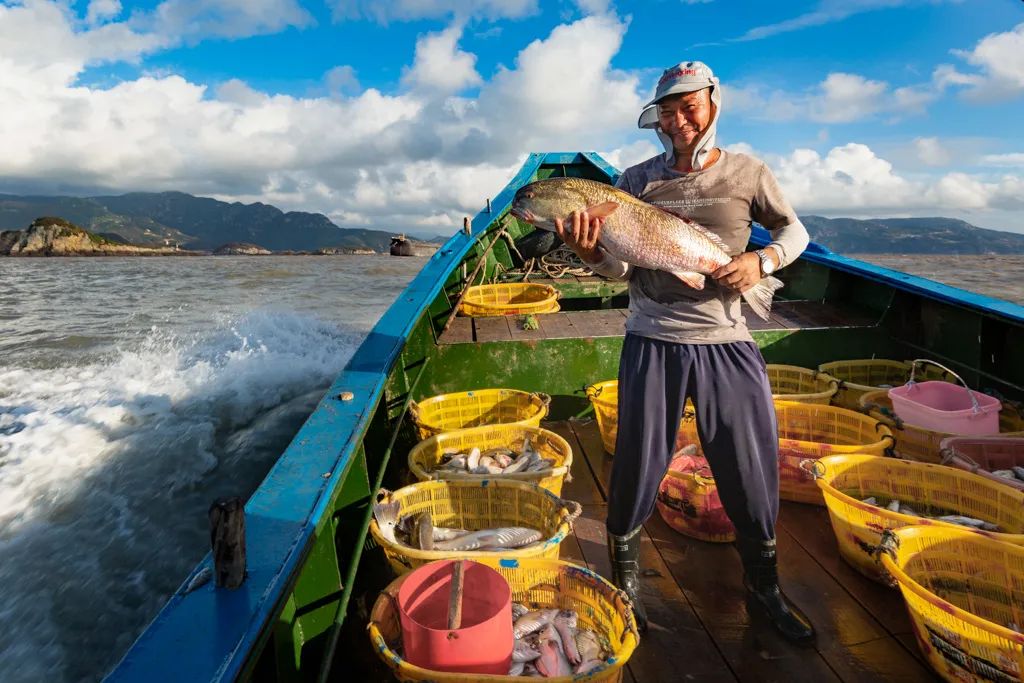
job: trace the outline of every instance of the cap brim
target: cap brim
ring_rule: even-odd
[[[655,105],[661,100],[671,95],[682,94],[701,90],[712,87],[715,84],[708,82],[703,83],[679,83],[672,86],[666,91],[657,96],[645,105],[645,108]]]

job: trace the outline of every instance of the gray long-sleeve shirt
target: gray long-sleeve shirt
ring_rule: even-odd
[[[647,202],[689,217],[720,236],[726,244],[730,255],[741,253],[749,241],[752,221],[759,223],[773,233],[772,245],[778,252],[783,267],[801,255],[809,242],[809,235],[784,196],[773,174],[763,162],[747,155],[723,151],[718,161],[704,170],[684,174],[671,169],[662,154],[625,170],[616,186]],[[630,309],[626,330],[637,335],[680,343],[720,343],[752,340],[740,307],[740,295],[708,278],[704,290],[694,290],[669,273],[632,266],[616,259],[602,251],[602,260],[592,266],[595,272],[610,278],[629,281]]]

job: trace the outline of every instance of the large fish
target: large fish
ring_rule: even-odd
[[[432,549],[447,551],[458,551],[491,550],[499,548],[513,549],[522,547],[539,541],[544,537],[540,531],[523,527],[503,527],[499,528],[475,531],[451,540],[434,543]]]
[[[590,216],[604,218],[599,239],[600,246],[613,257],[636,266],[669,272],[694,289],[704,289],[705,277],[731,261],[725,243],[714,233],[690,219],[654,206],[608,184],[580,178],[567,177],[540,180],[520,188],[514,198],[511,209],[513,215],[542,229],[555,230],[555,218],[567,219],[572,211],[587,210]],[[773,293],[784,284],[775,277],[766,277],[742,294],[755,313],[763,319],[768,320]]]

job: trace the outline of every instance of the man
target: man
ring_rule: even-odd
[[[739,294],[798,257],[808,244],[808,235],[765,164],[749,156],[715,148],[715,131],[722,104],[718,80],[704,63],[693,61],[667,69],[659,81],[654,99],[642,111],[638,126],[655,130],[666,152],[624,171],[616,186],[650,203],[691,218],[721,236],[733,259],[712,274],[704,290],[692,290],[670,273],[640,268],[617,260],[598,247],[602,219],[575,212],[568,221],[557,221],[556,232],[596,273],[629,281],[630,309],[619,372],[619,427],[609,493],[607,524],[614,582],[630,595],[640,628],[646,628],[646,614],[639,595],[640,527],[654,509],[658,487],[666,472],[686,398],[695,406],[698,433],[724,506],[737,531],[737,543],[749,597],[764,610],[783,635],[796,642],[813,639],[813,626],[779,589],[776,566],[775,525],[778,509],[778,430],[765,363],[741,313]],[[744,253],[754,220],[773,232],[773,241],[766,249]]]

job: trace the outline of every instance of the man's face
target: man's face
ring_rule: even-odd
[[[713,110],[710,98],[710,87],[697,91],[667,97],[657,104],[660,129],[672,138],[674,148],[678,151],[690,150],[711,123]]]

